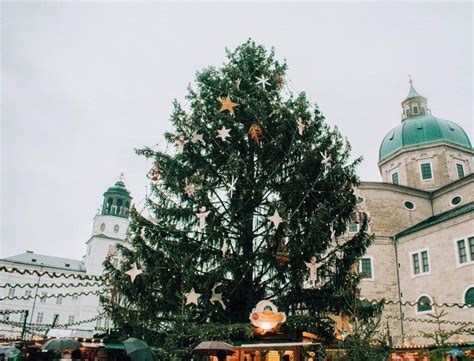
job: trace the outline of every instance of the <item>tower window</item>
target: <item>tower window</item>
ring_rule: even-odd
[[[423,180],[429,180],[433,179],[432,171],[431,167],[431,163],[423,163],[420,165],[422,181]]]
[[[415,209],[415,204],[409,201],[405,201],[404,203],[404,207],[409,210],[411,211]]]
[[[392,183],[398,185],[399,185],[399,176],[398,172],[394,172],[394,174],[393,172],[391,176],[392,180]]]
[[[464,168],[462,164],[458,163],[456,164],[457,172],[459,179],[463,178],[465,176],[464,172]]]
[[[414,114],[418,114],[418,107],[416,106],[414,106],[413,109]]]

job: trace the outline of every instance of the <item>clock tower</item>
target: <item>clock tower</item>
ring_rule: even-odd
[[[116,244],[125,242],[127,231],[129,224],[129,215],[132,198],[123,181],[123,174],[113,186],[109,187],[103,195],[103,201],[102,206],[98,213],[94,218],[92,233],[91,238],[86,242],[87,248],[86,254],[84,258],[84,263],[88,274],[101,275],[103,271],[103,263],[107,255],[116,253]]]

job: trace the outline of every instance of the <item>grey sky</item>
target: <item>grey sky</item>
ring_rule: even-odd
[[[85,243],[90,235],[93,217],[102,199],[102,194],[123,171],[135,202],[142,202],[145,195],[146,173],[151,164],[136,155],[132,149],[163,142],[163,132],[169,128],[168,119],[173,98],[183,99],[189,82],[193,81],[196,71],[210,65],[220,65],[225,59],[225,47],[234,48],[250,37],[268,47],[275,46],[278,59],[288,59],[290,86],[296,91],[305,91],[310,99],[317,102],[331,125],[337,125],[353,144],[353,156],[363,155],[365,160],[358,172],[363,180],[380,180],[377,167],[378,147],[385,134],[400,122],[401,102],[408,92],[407,74],[413,74],[416,90],[425,96],[434,115],[457,122],[473,139],[472,93],[472,3],[239,3],[141,3],[3,2],[2,7],[1,221],[0,258],[29,250],[41,253],[80,259],[85,251]]]

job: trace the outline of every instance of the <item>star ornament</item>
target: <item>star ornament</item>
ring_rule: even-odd
[[[203,138],[203,135],[198,133],[199,132],[195,132],[194,134],[193,132],[192,140],[190,140],[194,143],[196,143],[201,142],[203,146],[204,145],[206,144]]]
[[[241,104],[232,102],[230,98],[230,95],[226,95],[228,96],[224,99],[225,98],[219,98],[219,102],[220,101],[222,105],[221,104],[220,112],[222,112],[226,110],[228,110],[230,114],[234,115],[234,110],[233,108],[238,106]]]
[[[216,138],[221,138],[222,141],[225,141],[226,139],[226,138],[230,137],[230,129],[228,129],[224,126],[219,130],[218,131],[218,136],[217,134]]]
[[[186,300],[186,305],[191,304],[199,305],[198,304],[198,300],[201,295],[195,292],[194,288],[193,287],[190,292],[185,294]]]
[[[264,76],[266,75],[262,75],[259,79],[259,77],[256,77],[257,80],[256,85],[261,85],[264,91],[265,89],[266,91],[266,86],[270,86],[270,84],[267,80],[269,79]]]
[[[193,197],[196,192],[196,187],[192,184],[186,184],[184,188],[184,192],[186,193],[189,198]]]
[[[324,164],[325,167],[328,167],[330,162],[331,162],[331,156],[326,154],[328,153],[325,150],[324,153],[320,152],[320,154],[322,158],[322,159],[321,163]]]
[[[132,267],[129,271],[125,272],[125,273],[129,275],[131,279],[132,284],[133,283],[137,276],[143,273],[144,272],[140,269],[138,269],[136,263],[134,263],[133,262]]]
[[[271,221],[272,221],[275,229],[278,229],[279,225],[279,224],[283,222],[283,220],[279,214],[277,210],[275,210],[275,213],[271,216],[267,218]]]

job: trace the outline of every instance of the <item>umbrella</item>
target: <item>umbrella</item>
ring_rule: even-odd
[[[155,355],[146,342],[135,338],[129,338],[123,342],[127,354],[132,360],[137,361],[157,361],[156,355]]]
[[[56,339],[52,339],[43,344],[43,349],[45,350],[52,351],[56,351],[73,350],[81,348],[82,344],[80,342],[70,338],[60,338]]]
[[[193,353],[201,355],[218,356],[219,359],[224,359],[226,355],[231,355],[235,352],[232,346],[224,342],[220,341],[204,341],[199,344],[193,349]]]
[[[458,349],[451,349],[448,353],[449,355],[454,356],[462,356],[464,355],[462,351]]]
[[[0,354],[4,354],[7,358],[13,358],[20,354],[21,351],[15,347],[13,346],[3,346],[5,347],[0,347]]]

